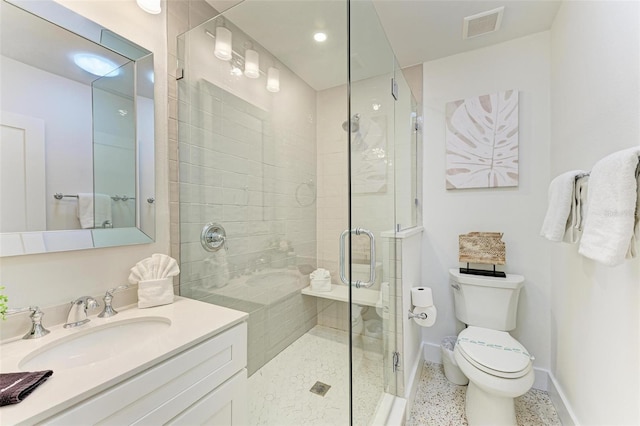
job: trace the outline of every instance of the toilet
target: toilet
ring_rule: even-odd
[[[468,326],[460,332],[454,350],[454,357],[460,369],[469,380],[465,402],[466,417],[469,425],[516,426],[514,398],[523,395],[532,387],[534,381],[533,358],[523,346],[507,332],[515,328],[519,293],[525,277],[519,275],[507,274],[506,278],[488,277],[460,273],[458,269],[450,269],[450,284],[453,290],[456,317]]]

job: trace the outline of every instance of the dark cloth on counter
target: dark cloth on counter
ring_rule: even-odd
[[[53,374],[53,370],[45,370],[47,371],[8,373],[4,373],[0,374],[0,406],[2,406],[19,403],[31,393],[36,388],[43,383]]]

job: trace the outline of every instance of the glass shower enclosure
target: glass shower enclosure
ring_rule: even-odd
[[[181,295],[248,313],[248,424],[289,425],[361,424],[384,423],[394,398],[404,394],[398,384],[398,346],[401,339],[400,280],[394,235],[398,229],[415,225],[415,175],[416,153],[414,133],[416,106],[371,2],[327,1],[244,1],[178,37],[179,82],[178,99]]]

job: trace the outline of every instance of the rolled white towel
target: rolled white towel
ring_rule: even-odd
[[[579,248],[579,253],[586,257],[608,266],[615,266],[621,264],[626,258],[635,256],[635,238],[634,233],[637,229],[638,211],[638,172],[640,152],[640,146],[616,152],[604,158],[595,164],[590,174],[589,191],[584,229]]]
[[[575,242],[573,229],[575,228],[574,218],[576,217],[576,212],[571,210],[576,208],[576,178],[587,174],[587,172],[580,170],[574,170],[562,174],[553,179],[549,185],[548,196],[548,206],[541,230],[540,235],[548,240],[557,242],[562,241]],[[569,234],[566,239],[565,234]]]

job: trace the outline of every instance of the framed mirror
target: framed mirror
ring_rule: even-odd
[[[0,93],[0,256],[7,256],[136,244],[153,242],[155,236],[154,95],[153,53],[52,1],[0,0]]]

